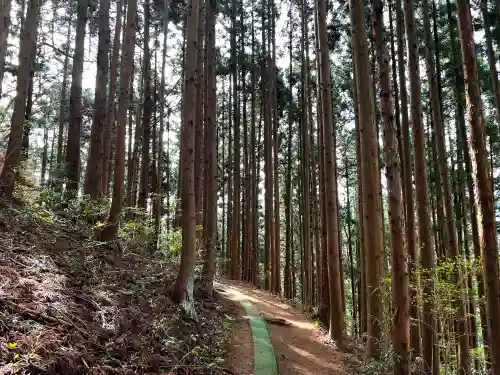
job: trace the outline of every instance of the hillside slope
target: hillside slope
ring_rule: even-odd
[[[57,217],[48,211],[25,208],[0,208],[0,374],[212,374],[216,375],[226,373],[222,365],[227,345],[228,320],[217,301],[197,299],[196,306],[198,321],[189,320],[168,297],[168,289],[172,282],[175,270],[162,254],[153,255],[130,242],[105,244],[93,242],[90,229],[86,225]]]

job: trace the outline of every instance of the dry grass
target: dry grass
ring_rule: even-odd
[[[224,313],[217,301],[199,301],[196,306],[199,319],[195,322],[184,317],[178,306],[170,301],[167,291],[173,280],[172,266],[159,256],[154,256],[129,243],[98,244],[90,240],[91,232],[88,228],[65,222],[54,216],[4,208],[0,209],[0,374],[218,374],[227,373],[221,364],[227,342]]]

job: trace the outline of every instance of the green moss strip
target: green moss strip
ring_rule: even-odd
[[[253,338],[254,354],[254,375],[278,375],[278,369],[273,346],[270,340],[270,337],[264,320],[255,306],[248,301],[244,300],[241,304],[249,318]]]

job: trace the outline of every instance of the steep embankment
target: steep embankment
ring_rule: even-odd
[[[161,253],[153,256],[130,243],[99,244],[91,240],[91,233],[84,225],[60,218],[47,211],[26,208],[4,209],[0,210],[0,374],[170,374],[226,374],[222,366],[229,323],[220,305],[213,301],[197,301],[196,308],[199,318],[197,322],[185,318],[179,308],[169,300],[167,291],[176,270]]]

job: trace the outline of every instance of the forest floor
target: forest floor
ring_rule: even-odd
[[[343,375],[347,372],[344,367],[345,354],[336,349],[327,337],[326,332],[317,326],[305,315],[299,310],[289,305],[285,300],[273,295],[243,284],[236,284],[232,281],[218,284],[217,289],[221,297],[226,300],[225,309],[231,309],[233,314],[239,316],[235,324],[232,340],[228,367],[234,375],[254,375],[254,358],[252,332],[245,311],[241,305],[241,301],[249,301],[257,308],[266,322],[272,344],[274,348],[279,374],[284,375]]]
[[[67,375],[96,374],[226,375],[225,363],[233,320],[216,300],[196,300],[197,321],[187,318],[177,305],[170,300],[168,290],[174,279],[177,266],[162,253],[154,255],[142,247],[129,242],[99,243],[92,240],[92,234],[85,222],[53,215],[51,211],[26,207],[0,208],[0,374],[62,374]]]

